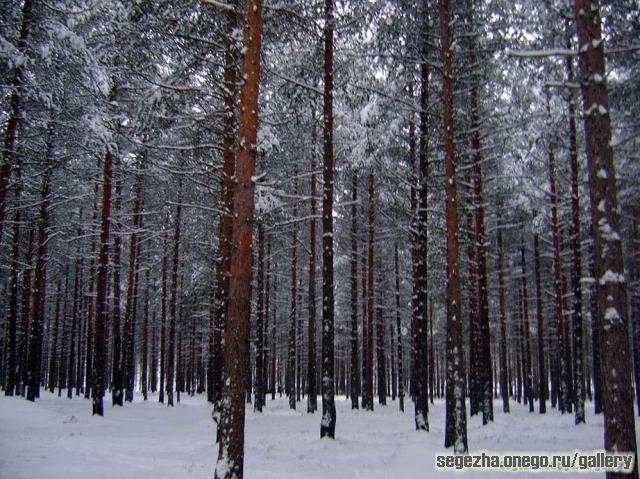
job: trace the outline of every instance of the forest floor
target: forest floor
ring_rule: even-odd
[[[159,404],[155,395],[144,403],[138,394],[135,402],[122,408],[105,407],[105,417],[91,417],[91,403],[83,399],[68,400],[45,392],[35,404],[20,398],[0,397],[0,478],[23,479],[105,479],[121,478],[144,479],[210,479],[213,475],[216,456],[215,427],[206,398],[182,396],[182,402],[172,409]],[[343,479],[364,478],[386,478],[464,477],[457,473],[434,470],[434,454],[444,451],[444,403],[438,400],[430,409],[430,432],[414,432],[413,403],[407,400],[405,413],[399,413],[397,401],[383,407],[376,403],[374,412],[352,411],[348,399],[337,398],[336,441],[319,439],[320,413],[306,414],[306,401],[299,402],[297,411],[289,410],[286,398],[268,399],[263,414],[256,414],[248,407],[246,433],[245,477],[250,479],[317,478]],[[496,400],[495,423],[483,427],[478,416],[468,419],[469,451],[511,452],[586,451],[602,449],[602,416],[594,416],[591,403],[588,408],[587,424],[575,427],[572,415],[560,415],[555,410],[544,416],[529,413],[523,405],[512,402],[512,414],[502,414],[502,400]],[[516,477],[593,477],[604,478],[604,473],[576,474],[572,473],[518,473]],[[495,478],[502,474],[494,472],[474,473],[473,477]]]

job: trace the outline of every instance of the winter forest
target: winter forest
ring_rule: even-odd
[[[253,478],[452,477],[455,472],[435,468],[434,454],[600,451],[636,453],[640,408],[640,5],[637,0],[186,0],[0,0],[0,130],[3,141],[0,163],[0,476],[4,478]],[[605,471],[582,474],[519,472],[521,477],[605,477]],[[629,473],[606,471],[606,478],[639,478],[636,458]]]

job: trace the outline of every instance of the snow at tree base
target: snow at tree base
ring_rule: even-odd
[[[637,458],[640,374],[640,3],[609,0],[304,0],[285,2],[257,0],[8,0],[0,7],[0,478],[246,478],[458,477],[447,461],[476,476],[493,478],[507,470],[521,477],[595,477],[640,479]],[[508,458],[521,462],[521,469],[476,470],[478,457]],[[568,462],[535,472],[541,458]]]
[[[0,438],[0,478],[25,479],[40,477],[63,479],[129,477],[139,479],[210,479],[216,462],[215,425],[210,418],[210,407],[203,396],[185,398],[177,407],[168,410],[157,402],[157,395],[150,395],[150,401],[135,400],[129,407],[108,411],[104,419],[92,417],[85,401],[71,401],[46,393],[36,405],[16,398],[1,398],[0,403],[0,424],[3,432]],[[355,477],[385,478],[466,477],[458,472],[434,470],[435,453],[446,452],[441,443],[444,432],[444,401],[436,400],[430,411],[430,434],[418,434],[414,431],[412,415],[399,413],[396,400],[374,411],[352,410],[346,397],[336,397],[338,421],[335,441],[319,441],[317,435],[318,415],[309,415],[304,411],[291,411],[285,397],[272,401],[269,397],[263,414],[247,411],[244,476],[259,479],[292,478],[296,477],[348,479]],[[468,425],[469,443],[475,446],[472,452],[484,450],[494,452],[563,452],[600,450],[602,446],[602,416],[580,427],[579,434],[575,433],[572,416],[552,413],[542,417],[530,415],[525,405],[516,405],[509,415],[496,411],[494,423],[483,428],[480,416],[472,418]],[[472,477],[526,477],[539,479],[569,477],[599,478],[603,473],[522,473],[474,472]],[[593,409],[589,406],[587,414],[593,418]]]

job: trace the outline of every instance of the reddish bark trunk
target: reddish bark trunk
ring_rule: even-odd
[[[220,216],[218,234],[219,240],[215,274],[216,280],[213,305],[212,330],[212,336],[210,340],[210,351],[208,368],[209,372],[209,399],[213,402],[216,412],[220,412],[223,385],[222,381],[224,366],[223,348],[224,350],[223,338],[227,317],[229,291],[233,222],[234,184],[233,179],[236,167],[235,148],[235,107],[236,83],[235,49],[231,36],[237,25],[237,14],[234,10],[227,13],[227,30],[228,40],[225,51],[223,80],[225,87],[225,107],[223,153],[223,169],[221,181],[220,204],[225,213]]]
[[[324,138],[323,198],[322,215],[323,235],[322,240],[323,258],[322,357],[322,398],[323,414],[321,424],[320,437],[335,438],[336,413],[334,398],[334,293],[333,266],[333,174],[334,166],[333,143],[333,41],[334,33],[333,0],[325,0],[324,51],[324,91],[323,100],[324,126],[323,130]]]
[[[111,190],[113,157],[108,147],[104,159],[101,222],[101,227],[97,277],[96,314],[94,333],[94,350],[92,380],[92,414],[104,415],[103,406],[103,399],[106,382],[106,349],[105,326],[108,321],[108,301],[107,294],[108,284],[107,279],[109,263],[108,254],[108,247],[110,231],[111,201]],[[114,94],[115,86],[111,92]]]
[[[534,235],[534,258],[535,272],[536,294],[536,308],[538,340],[538,369],[539,389],[538,393],[539,397],[539,410],[540,414],[546,413],[546,400],[548,397],[548,385],[545,364],[544,331],[544,324],[542,300],[541,273],[539,246],[539,236],[536,232]]]
[[[245,22],[243,35],[245,54],[242,69],[243,82],[240,93],[240,110],[238,118],[239,129],[238,133],[239,141],[236,169],[233,208],[234,218],[232,240],[235,250],[231,260],[228,313],[228,319],[224,335],[224,400],[221,413],[219,454],[215,475],[216,479],[239,478],[243,477],[245,400],[249,328],[249,318],[252,258],[251,250],[254,206],[254,194],[255,148],[258,124],[261,38],[262,32],[262,0],[250,0],[245,3]]]
[[[176,375],[176,327],[178,311],[177,308],[178,282],[180,251],[180,228],[182,205],[182,179],[180,178],[178,184],[178,190],[176,210],[176,214],[174,220],[174,237],[173,258],[172,273],[171,296],[169,307],[169,319],[168,346],[166,362],[166,386],[167,406],[174,406],[174,382]]]
[[[358,409],[359,392],[360,386],[360,368],[358,358],[358,250],[358,220],[357,216],[358,188],[358,179],[357,172],[354,168],[352,172],[351,221],[351,256],[350,260],[351,274],[351,314],[350,347],[351,360],[350,367],[351,375],[350,392],[352,409]]]
[[[308,333],[307,386],[308,399],[307,400],[307,413],[314,413],[317,409],[316,365],[316,264],[316,256],[317,202],[316,198],[317,192],[317,183],[315,171],[316,165],[316,128],[314,122],[312,134],[311,169],[315,172],[311,174],[310,196],[311,194],[310,207],[310,214],[311,216],[309,238],[310,245],[309,262],[309,285],[308,298],[309,302],[308,306],[309,310]],[[357,340],[357,324],[356,326],[356,342]],[[357,360],[357,350],[356,352],[356,362]]]
[[[46,153],[47,167],[42,176],[42,182],[40,196],[39,220],[36,247],[36,257],[34,283],[32,292],[31,321],[29,325],[29,343],[27,361],[27,400],[33,401],[40,396],[40,370],[42,355],[42,332],[45,316],[46,278],[47,257],[49,192],[50,186],[51,166],[53,147],[52,140],[53,131],[51,123],[48,128],[46,144]]]
[[[462,336],[462,319],[460,313],[459,266],[459,246],[456,192],[453,109],[453,70],[451,46],[451,20],[448,0],[440,0],[440,17],[443,70],[443,114],[445,158],[446,220],[447,238],[447,281],[446,285],[447,335],[446,429],[445,438],[445,447],[453,447],[456,452],[463,453],[468,450],[467,442],[465,396],[464,354]]]
[[[0,165],[0,239],[1,239],[5,220],[6,202],[9,186],[9,179],[13,165],[11,164],[18,161],[15,155],[15,144],[17,133],[18,123],[22,113],[22,99],[24,95],[24,65],[27,63],[25,57],[27,49],[30,32],[32,17],[33,0],[25,0],[22,7],[22,18],[19,37],[17,46],[18,52],[23,61],[17,62],[13,72],[13,78],[11,82],[12,90],[10,100],[10,110],[4,137],[4,143],[2,155],[2,161]]]
[[[578,48],[583,81],[582,85],[585,131],[588,164],[591,214],[594,227],[595,267],[597,286],[597,315],[602,323],[602,371],[604,407],[605,447],[608,451],[635,453],[634,470],[629,476],[619,472],[607,472],[607,478],[638,477],[637,452],[633,406],[633,393],[629,373],[631,366],[628,342],[626,292],[619,225],[618,208],[609,106],[599,2],[595,0],[575,0],[575,8],[578,38]]]

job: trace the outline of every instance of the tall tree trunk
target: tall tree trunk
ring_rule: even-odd
[[[3,383],[6,396],[13,396],[16,390],[17,383],[18,355],[18,308],[19,286],[20,246],[20,232],[21,210],[18,206],[14,211],[13,222],[9,282],[9,293],[7,317],[7,335],[6,370]],[[21,192],[20,182],[18,185],[15,195],[17,203],[20,198]]]
[[[477,87],[474,87],[471,94],[472,140],[472,146],[474,158],[475,227],[475,234],[477,254],[478,306],[479,348],[478,355],[480,360],[479,383],[479,393],[483,417],[483,425],[493,420],[492,375],[491,341],[489,324],[487,262],[486,257],[486,245],[484,209],[483,180],[479,112]]]
[[[80,392],[84,391],[84,395],[87,400],[90,396],[92,382],[93,360],[94,326],[95,319],[94,312],[95,303],[96,265],[97,256],[95,235],[92,235],[88,278],[89,286],[88,292],[84,297],[86,313],[84,321],[85,325],[84,332],[81,336],[85,342],[82,349],[84,356],[79,355],[77,387],[80,387]],[[98,215],[99,205],[98,198],[100,194],[98,180],[94,185],[94,205],[92,221],[92,229],[95,229],[98,221]],[[78,395],[78,389],[75,394]]]
[[[453,105],[453,72],[450,29],[451,23],[448,0],[440,0],[440,17],[443,71],[443,114],[445,157],[446,219],[447,239],[447,273],[446,294],[447,316],[447,362],[445,447],[454,447],[455,452],[464,453],[468,450],[467,441],[465,395],[464,353],[463,349],[459,281],[459,246],[456,192]]]
[[[160,337],[160,371],[159,394],[159,402],[164,403],[166,375],[167,354],[166,350],[167,344],[166,332],[167,328],[166,322],[167,318],[167,268],[168,246],[168,220],[165,219],[163,239],[163,244],[161,268],[161,298]]]
[[[270,339],[271,323],[271,311],[270,307],[271,303],[271,239],[270,235],[267,239],[267,249],[266,256],[267,260],[266,265],[265,279],[266,283],[265,290],[265,307],[264,342],[264,350],[263,369],[262,373],[263,377],[262,404],[266,406],[266,398],[269,385],[269,362],[271,358],[271,343]]]
[[[316,256],[317,202],[316,198],[317,192],[317,184],[315,171],[316,165],[316,127],[314,122],[312,134],[311,168],[312,170],[310,192],[311,197],[310,204],[310,214],[311,216],[309,238],[310,245],[309,260],[309,277],[308,306],[309,310],[308,331],[308,351],[307,374],[307,413],[314,413],[317,409],[316,365]],[[356,325],[356,342],[357,340],[357,323]]]
[[[224,367],[223,340],[227,317],[230,276],[231,254],[232,245],[231,240],[233,227],[234,177],[236,168],[235,147],[235,99],[237,86],[236,59],[232,35],[236,28],[238,13],[233,9],[227,12],[227,42],[225,49],[223,78],[225,89],[225,109],[223,141],[223,171],[221,182],[220,202],[224,213],[220,218],[218,228],[218,249],[215,276],[216,280],[213,305],[213,316],[210,321],[213,324],[208,367],[209,375],[208,388],[209,400],[213,402],[216,416],[220,413],[223,385],[222,380]]]
[[[410,168],[410,204],[411,212],[410,235],[411,268],[412,290],[410,332],[411,332],[410,341],[409,382],[410,385],[409,394],[415,401],[415,389],[417,346],[417,329],[419,312],[418,305],[418,226],[418,209],[417,188],[419,188],[419,174],[416,163],[416,149],[415,126],[414,122],[410,120],[409,127],[409,146]],[[413,89],[410,83],[409,96],[413,98]]]
[[[273,308],[273,317],[271,321],[271,329],[270,333],[271,337],[271,369],[270,373],[271,393],[271,399],[275,401],[275,397],[277,386],[277,367],[276,369],[277,361],[277,345],[276,341],[277,325],[277,308],[278,278],[278,264],[274,263],[274,280],[273,293],[274,297]]]
[[[288,345],[287,356],[287,366],[286,387],[289,404],[290,409],[296,409],[296,350],[297,336],[296,332],[297,316],[297,244],[298,238],[297,233],[297,226],[294,222],[291,244],[291,307],[289,315]],[[297,180],[294,180],[294,196],[298,195]],[[293,214],[294,220],[297,216],[297,206],[294,205]],[[294,170],[294,176],[297,174]]]
[[[433,404],[434,386],[435,377],[434,356],[435,358],[434,349],[434,341],[433,326],[434,322],[433,305],[433,298],[430,296],[429,305],[429,366],[429,399],[431,404]]]
[[[374,410],[373,397],[373,382],[374,384],[373,365],[373,334],[374,312],[375,293],[374,276],[374,232],[375,216],[374,193],[374,182],[373,173],[370,172],[368,178],[368,193],[369,197],[368,210],[368,228],[367,251],[367,322],[366,326],[367,346],[366,352],[367,360],[367,366],[366,370],[367,378],[367,403],[365,408],[369,410]]]
[[[469,359],[468,382],[470,409],[471,417],[481,411],[481,371],[480,346],[477,293],[478,292],[476,247],[477,243],[475,226],[473,221],[474,217],[473,209],[474,205],[474,200],[470,199],[466,209],[467,249],[469,284],[468,291],[469,345]],[[466,176],[467,183],[471,184],[471,180],[470,176]]]
[[[114,235],[113,254],[113,312],[112,335],[112,372],[111,376],[112,380],[112,406],[123,406],[123,400],[122,341],[121,330],[121,259],[122,239],[120,233],[120,221],[117,217],[121,209],[121,201],[122,191],[121,180],[118,176],[115,181],[114,190],[115,190],[114,209],[113,231]],[[116,156],[115,160],[118,165],[120,161]]]
[[[109,263],[108,252],[111,215],[111,191],[113,158],[108,146],[104,158],[102,204],[100,241],[97,274],[96,317],[94,332],[94,352],[91,390],[93,407],[92,414],[103,416],[103,399],[106,382],[106,347],[105,328],[108,321],[108,300],[107,295],[108,283],[107,279]],[[115,84],[111,92],[111,99],[115,94]]]
[[[30,306],[32,287],[32,275],[33,271],[32,260],[35,237],[35,232],[33,227],[28,231],[27,249],[25,257],[26,265],[23,273],[21,307],[21,328],[18,346],[18,380],[20,384],[18,389],[23,397],[26,393],[28,368],[28,345],[30,318],[31,313]]]
[[[351,223],[351,256],[350,260],[351,272],[351,319],[350,342],[350,360],[351,380],[350,387],[351,405],[352,409],[358,409],[359,390],[360,384],[360,368],[358,358],[358,281],[358,220],[357,215],[358,211],[357,207],[358,197],[358,177],[356,169],[352,170]]]
[[[560,237],[558,229],[558,205],[556,183],[556,171],[555,154],[553,150],[553,146],[549,143],[548,150],[548,165],[549,171],[550,193],[549,199],[551,204],[553,255],[554,273],[555,311],[556,333],[557,337],[555,353],[555,361],[559,370],[559,385],[558,398],[559,410],[564,413],[568,410],[571,399],[569,390],[568,379],[568,366],[566,363],[565,349],[569,346],[564,342],[565,335],[563,295],[562,290],[562,267],[560,251]],[[547,107],[550,117],[549,105],[548,101]]]
[[[363,254],[361,255],[361,280],[362,288],[361,299],[362,321],[362,357],[361,378],[362,400],[362,409],[370,409],[369,405],[373,400],[369,393],[373,390],[369,388],[368,362],[369,364],[368,355],[368,295],[367,266],[367,257],[364,253],[365,248],[363,244]]]
[[[397,358],[398,386],[399,410],[404,413],[404,365],[402,341],[402,332],[400,308],[400,279],[399,268],[398,245],[397,240],[394,245],[394,258],[396,299],[395,303],[396,309],[396,323],[397,345]]]
[[[420,121],[420,139],[418,156],[419,164],[419,187],[417,203],[416,274],[417,298],[416,305],[415,362],[414,382],[415,404],[415,429],[429,431],[428,410],[428,353],[427,349],[428,339],[428,220],[428,119],[429,83],[429,67],[426,61],[428,53],[428,46],[427,41],[429,21],[428,15],[428,2],[424,0],[423,4],[421,42],[421,54],[423,58],[420,67],[421,74]]]
[[[380,405],[386,405],[387,385],[386,356],[385,351],[385,336],[384,313],[384,309],[382,304],[378,304],[376,308],[376,347],[377,369],[378,396]],[[378,286],[380,286],[381,278],[378,277]],[[381,287],[376,288],[381,291]]]
[[[59,278],[56,288],[55,312],[54,317],[54,321],[49,352],[48,377],[48,388],[51,393],[53,393],[55,389],[57,381],[58,355],[58,347],[60,323],[60,315],[61,301],[63,300],[61,292],[62,286]]]
[[[257,297],[256,326],[256,338],[255,369],[256,373],[254,400],[254,410],[258,412],[262,412],[264,395],[263,391],[265,387],[264,372],[265,347],[264,346],[264,323],[265,311],[264,307],[265,299],[264,276],[265,276],[264,267],[264,225],[261,220],[257,225],[258,233]]]
[[[72,317],[72,322],[70,335],[69,354],[67,374],[67,397],[71,400],[75,379],[74,370],[76,349],[75,345],[78,334],[80,319],[82,287],[82,277],[83,265],[82,248],[79,244],[77,252],[78,256],[76,260],[73,290]],[[83,237],[83,231],[80,227],[78,230],[78,237]],[[82,214],[79,214],[79,220],[82,220]],[[79,355],[80,346],[78,343],[78,357]]]
[[[590,202],[594,234],[598,316],[602,323],[602,371],[604,408],[605,446],[606,451],[627,452],[635,454],[634,471],[630,476],[620,472],[607,472],[607,479],[638,477],[637,452],[633,406],[633,392],[629,373],[631,366],[626,315],[627,310],[621,239],[619,233],[618,205],[614,163],[604,53],[599,4],[597,0],[575,0],[575,9],[578,37],[578,48],[583,81],[582,86],[585,130],[589,176]]]
[[[31,321],[29,325],[29,341],[27,361],[27,400],[33,401],[40,396],[40,370],[42,355],[42,329],[45,317],[46,277],[47,257],[49,192],[50,188],[51,166],[53,151],[53,127],[50,122],[47,130],[46,151],[45,155],[46,161],[46,168],[42,175],[42,180],[40,196],[39,220],[36,247],[36,261],[31,310]]]
[[[534,259],[535,273],[536,295],[536,314],[537,318],[538,350],[539,406],[539,410],[540,414],[546,414],[546,400],[548,396],[548,385],[545,364],[544,331],[544,325],[542,299],[541,272],[539,246],[539,235],[534,232]]]
[[[176,325],[178,312],[177,307],[178,280],[180,253],[180,228],[182,205],[182,179],[180,176],[178,184],[178,193],[176,209],[176,214],[174,220],[174,239],[173,258],[172,273],[171,296],[169,307],[169,319],[168,346],[166,362],[167,362],[166,381],[167,406],[174,406],[174,383],[176,367]]]
[[[11,83],[10,111],[8,115],[8,120],[4,135],[4,142],[2,156],[2,161],[0,164],[0,238],[1,240],[5,220],[6,202],[9,189],[9,179],[14,162],[18,161],[15,152],[18,123],[22,114],[22,100],[25,95],[24,88],[24,68],[27,62],[17,62],[14,68]],[[22,17],[20,30],[17,47],[19,55],[23,57],[26,55],[31,26],[33,0],[25,0],[22,7]]]
[[[573,89],[568,89],[567,103],[569,120],[569,150],[571,177],[571,244],[572,256],[571,279],[573,306],[572,304],[573,330],[573,374],[575,413],[575,424],[585,423],[585,393],[583,373],[584,366],[583,361],[583,324],[582,305],[580,231],[580,206],[578,178],[579,174],[577,136]],[[566,56],[566,63],[567,79],[568,83],[574,83],[573,58]],[[570,36],[567,41],[567,47],[571,50],[571,41]],[[566,23],[569,28],[568,19]]]
[[[134,190],[133,229],[130,240],[127,287],[127,293],[125,309],[125,317],[123,333],[123,347],[121,360],[125,400],[130,403],[133,399],[134,391],[135,365],[133,359],[135,355],[135,326],[137,318],[137,297],[139,272],[139,231],[141,227],[142,201],[142,175],[140,171],[136,177]],[[144,168],[145,157],[143,153],[139,165],[140,169]]]
[[[261,38],[262,32],[262,0],[247,0],[244,7],[245,24],[243,34],[245,52],[242,69],[243,82],[240,93],[240,110],[238,118],[239,129],[238,134],[239,143],[236,168],[233,207],[234,219],[232,241],[235,250],[231,260],[227,325],[224,334],[224,400],[222,406],[220,428],[220,443],[215,479],[243,478],[244,440],[244,422],[246,379],[246,357],[248,353],[250,293],[252,262],[251,250],[254,206],[254,192],[255,150],[258,124]]]
[[[62,330],[60,334],[60,346],[59,363],[57,375],[58,397],[62,397],[62,389],[66,387],[67,379],[66,375],[67,371],[67,349],[68,323],[69,290],[69,263],[65,263],[65,270],[64,301],[61,320],[62,324]]]
[[[529,413],[534,412],[532,366],[530,339],[529,310],[528,297],[527,271],[524,238],[525,237],[521,237],[521,255],[522,277],[522,288],[523,332],[524,348],[523,352],[524,356],[523,360],[525,395],[529,405]]]
[[[336,414],[334,398],[334,312],[333,247],[333,176],[334,166],[333,143],[333,43],[334,31],[333,0],[325,0],[324,51],[324,93],[323,98],[324,126],[323,130],[324,139],[323,198],[322,212],[323,238],[322,236],[323,258],[322,360],[322,396],[323,414],[321,423],[320,436],[334,438],[335,434]]]
[[[640,226],[634,218],[632,226],[631,247],[632,258],[630,262],[630,285],[635,285],[635,295],[633,289],[630,291],[631,299],[631,322],[634,374],[634,378],[636,393],[636,401],[639,413],[640,415],[640,284],[638,284],[640,277]],[[634,214],[635,218],[640,218],[640,207],[636,207]]]
[[[145,288],[143,308],[143,326],[142,345],[141,380],[141,390],[144,400],[148,400],[148,338],[149,316],[149,299],[150,277],[150,270],[148,267],[145,272]]]

